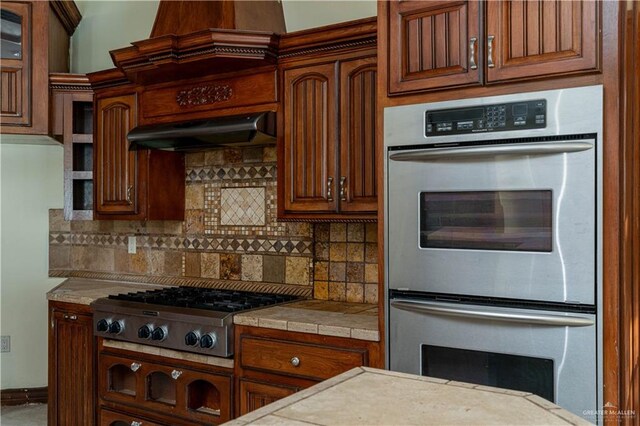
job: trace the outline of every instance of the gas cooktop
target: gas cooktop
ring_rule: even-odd
[[[96,300],[92,304],[94,311],[94,334],[101,337],[217,356],[228,357],[233,356],[233,314],[243,311],[298,300],[298,296],[278,294],[182,286],[114,295]]]

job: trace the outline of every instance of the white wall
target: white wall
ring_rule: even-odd
[[[72,72],[87,73],[115,67],[108,52],[115,49],[129,46],[131,42],[149,38],[158,6],[158,0],[138,1],[122,1],[76,0],[83,17],[72,38],[71,48]],[[352,0],[348,1],[332,0],[283,0],[283,8],[286,26],[288,32],[373,16],[377,13],[375,0]]]
[[[17,144],[8,144],[10,137],[3,134],[0,146],[0,328],[1,335],[11,335],[11,352],[0,354],[0,389],[41,387],[47,385],[47,311],[46,292],[61,282],[61,279],[48,278],[48,208],[63,208],[63,150],[61,146],[26,144],[24,140]]]

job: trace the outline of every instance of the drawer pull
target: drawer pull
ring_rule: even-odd
[[[132,421],[130,424],[130,426],[142,426],[143,424],[142,422],[136,421]]]
[[[64,314],[64,319],[75,320],[77,320],[77,316],[76,315],[72,315]]]
[[[493,44],[495,37],[496,36],[489,35],[487,39],[488,52],[487,53],[487,64],[488,68],[494,68],[495,66],[493,59]]]
[[[171,377],[175,380],[177,380],[179,378],[182,373],[182,371],[177,370],[173,370],[171,373]]]
[[[297,367],[300,365],[300,360],[299,358],[294,356],[294,357],[291,358],[290,362],[292,366]]]
[[[136,362],[132,362],[130,366],[131,371],[135,372],[138,371],[141,366],[141,364]]]
[[[333,177],[328,177],[327,180],[327,201],[333,201],[332,189],[333,187]]]
[[[341,177],[340,180],[339,190],[340,196],[341,201],[346,201],[346,189],[345,185],[346,177]]]

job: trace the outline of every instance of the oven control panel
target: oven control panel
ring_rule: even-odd
[[[487,105],[438,110],[426,110],[425,131],[425,137],[487,132],[508,131],[545,128],[547,123],[546,100],[542,99],[529,101]]]

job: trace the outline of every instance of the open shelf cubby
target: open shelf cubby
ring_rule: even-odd
[[[204,380],[195,380],[188,385],[188,394],[187,401],[188,409],[202,413],[216,416],[220,416],[220,408],[221,404],[220,399],[220,392],[214,385]]]
[[[129,367],[121,364],[117,364],[109,368],[109,391],[116,392],[132,396],[136,396],[136,377]]]

